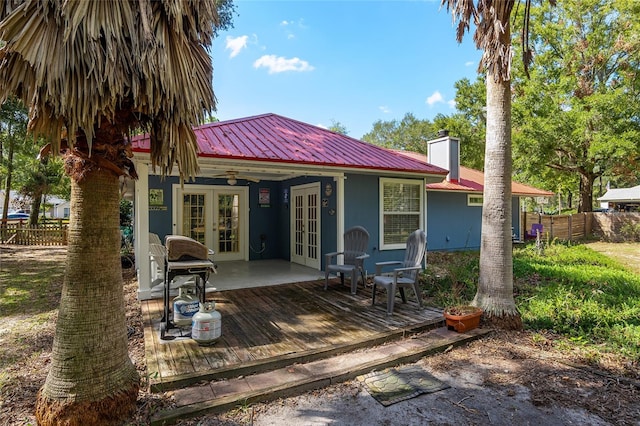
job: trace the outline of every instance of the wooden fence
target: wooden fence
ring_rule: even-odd
[[[573,241],[589,237],[596,237],[608,241],[623,241],[627,239],[624,228],[630,226],[640,226],[640,213],[626,212],[607,213],[601,212],[591,212],[568,215],[546,215],[534,213],[521,213],[522,233],[523,238],[525,232],[531,230],[532,223],[539,223],[543,225],[543,238],[551,240],[556,239],[567,241]]]
[[[27,225],[27,221],[6,221],[2,220],[0,223],[0,243],[4,244],[27,245],[67,245],[68,225],[61,220],[38,225],[31,227]]]
[[[551,240],[556,239],[567,241],[572,241],[584,238],[592,234],[592,213],[580,213],[569,215],[546,215],[534,213],[522,213],[521,217],[522,229],[522,236],[527,231],[531,230],[532,224],[539,223],[543,225],[542,238]]]
[[[640,212],[619,212],[609,213],[599,212],[593,214],[593,222],[592,231],[593,235],[605,241],[617,242],[628,241],[640,241]]]

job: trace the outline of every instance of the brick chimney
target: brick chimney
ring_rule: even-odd
[[[429,163],[440,167],[449,170],[449,174],[446,176],[446,180],[452,182],[458,182],[460,175],[460,140],[449,136],[449,130],[440,130],[438,133],[438,138],[427,142],[427,160]]]

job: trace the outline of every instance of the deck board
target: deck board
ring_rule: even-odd
[[[222,337],[212,346],[201,346],[191,339],[161,340],[158,331],[159,319],[162,315],[162,300],[156,299],[141,302],[145,324],[145,354],[151,382],[160,387],[187,380],[195,381],[200,377],[214,378],[217,371],[224,371],[228,377],[235,368],[255,368],[262,363],[272,363],[337,351],[342,348],[364,346],[384,338],[439,324],[442,320],[442,310],[434,307],[420,306],[408,295],[408,303],[404,304],[397,298],[393,317],[386,316],[386,299],[384,293],[378,294],[375,305],[371,305],[371,288],[359,287],[357,295],[351,295],[348,286],[341,286],[337,279],[332,282],[327,290],[323,290],[323,280],[274,286],[224,291],[210,294],[207,299],[216,301],[216,309],[222,314]]]

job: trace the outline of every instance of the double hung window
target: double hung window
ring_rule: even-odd
[[[407,238],[414,230],[422,228],[424,203],[423,199],[425,190],[423,180],[390,179],[380,178],[380,210],[381,214],[380,223],[380,249],[398,249],[405,248]]]

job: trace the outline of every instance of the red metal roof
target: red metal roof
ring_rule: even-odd
[[[256,116],[207,124],[194,128],[200,150],[199,157],[309,165],[428,174],[447,175],[447,170],[400,154],[396,152],[309,124],[274,114],[265,114]],[[134,152],[150,152],[148,134],[132,138]]]
[[[483,192],[484,186],[484,172],[462,166],[460,166],[460,177],[458,181],[454,182],[443,180],[443,182],[427,184],[427,190],[455,191],[472,192]],[[512,181],[512,195],[539,197],[537,196],[549,197],[554,195],[553,192],[543,190],[516,182]],[[427,159],[426,155],[414,152],[402,151],[395,151],[403,155],[427,163]]]

